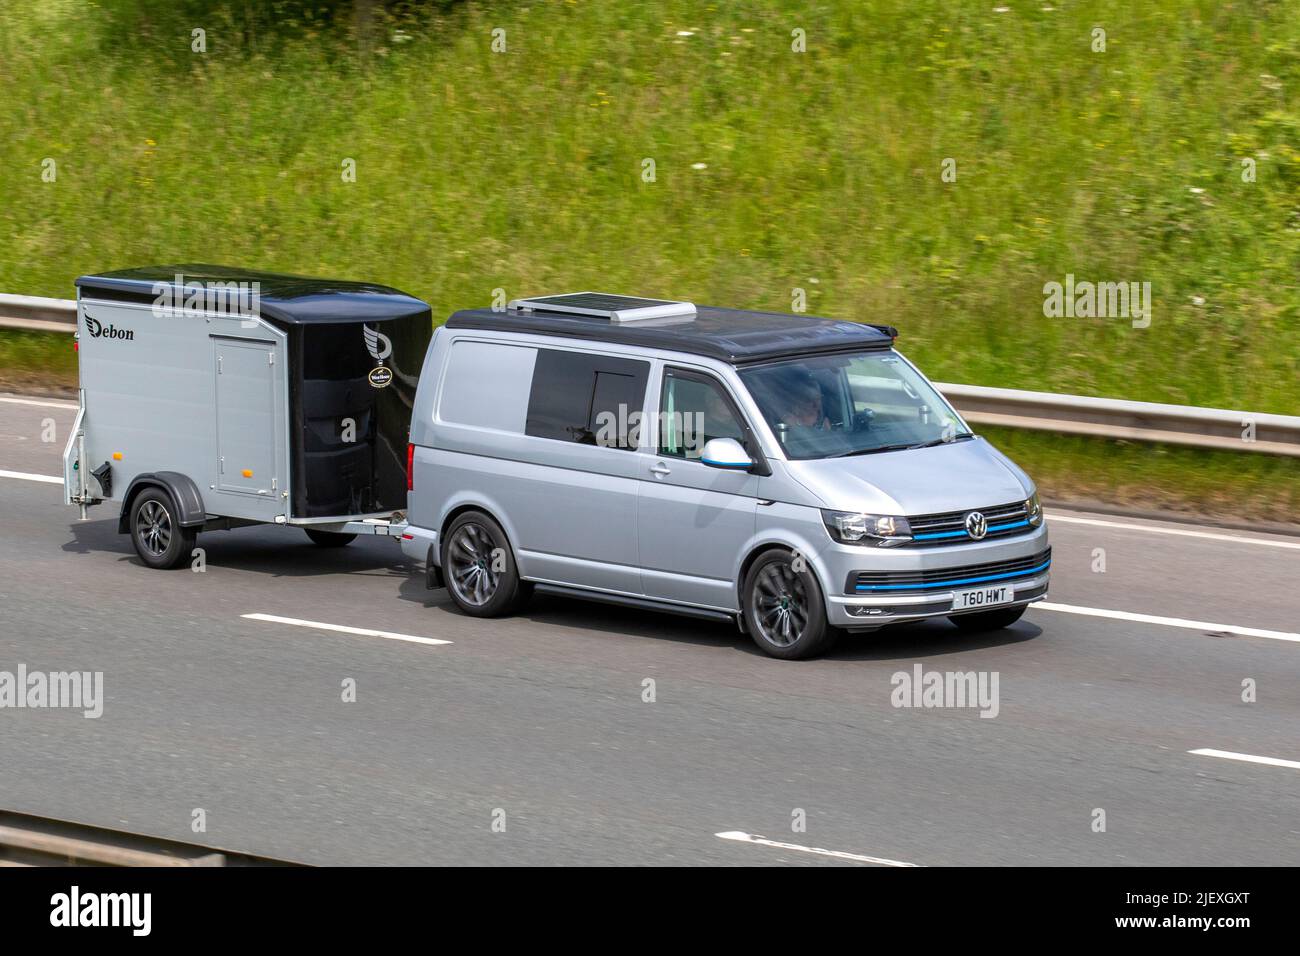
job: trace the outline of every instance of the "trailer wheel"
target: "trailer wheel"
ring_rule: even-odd
[[[478,511],[469,511],[459,516],[447,530],[442,543],[441,566],[449,593],[457,607],[466,614],[479,617],[499,617],[516,611],[533,591],[532,583],[521,580],[510,544],[503,530],[490,516]]]
[[[346,546],[356,538],[356,534],[350,533],[329,532],[310,528],[303,529],[312,542],[318,546],[331,548]]]
[[[130,529],[133,544],[140,558],[147,566],[157,569],[173,569],[182,566],[190,559],[197,535],[196,528],[180,527],[177,522],[179,511],[170,494],[160,487],[148,487],[139,493],[133,501],[130,514]]]

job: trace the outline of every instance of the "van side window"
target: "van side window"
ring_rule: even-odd
[[[534,369],[524,432],[529,436],[633,450],[638,444],[638,423],[642,414],[649,362],[576,352],[540,348]]]
[[[729,398],[717,382],[705,376],[669,368],[665,373],[659,420],[659,455],[698,460],[704,445],[711,438],[731,438],[747,446],[747,434]]]

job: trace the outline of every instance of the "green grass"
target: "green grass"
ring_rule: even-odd
[[[1293,524],[1300,513],[1300,483],[1296,479],[1297,466],[1295,458],[1251,453],[1205,451],[1200,449],[1069,436],[982,426],[975,428],[1032,475],[1044,497],[1053,502],[1091,505],[1099,502],[1134,510],[1183,512],[1199,517],[1210,515],[1244,521],[1255,520]]]
[[[68,297],[78,273],[152,263],[196,261],[386,282],[431,301],[436,315],[506,296],[591,288],[689,298],[696,302],[789,310],[795,289],[806,290],[809,312],[898,325],[901,348],[937,380],[1300,414],[1300,19],[1291,0],[1019,3],[870,0],[598,3],[587,2],[410,3],[363,34],[351,31],[344,3],[173,0],[8,0],[0,19],[0,291]],[[1155,308],[1149,329],[1125,320],[1045,318],[1043,286],[1070,273],[1083,280],[1151,282]],[[1172,450],[1141,459],[1166,481],[1211,492],[1220,480],[1258,474],[1262,483],[1295,481],[1273,461]],[[1102,473],[1117,457],[1026,434],[1006,442]],[[190,53],[192,28],[207,29],[208,53]],[[492,29],[506,30],[507,53],[491,53]],[[1090,50],[1095,26],[1107,30],[1106,52]],[[794,28],[806,31],[807,53],[790,51]],[[1242,182],[1242,158],[1256,161],[1257,182]],[[957,182],[942,182],[941,163],[956,159]],[[41,181],[43,159],[57,161],[57,181]],[[342,181],[342,160],[356,160],[357,182]],[[641,180],[645,158],[656,161],[656,181]],[[1045,457],[1040,470],[1070,473]]]
[[[811,312],[898,324],[903,348],[936,379],[1295,414],[1300,356],[1300,17],[1283,1],[1021,2],[999,15],[991,3],[740,0],[736,3],[471,3],[414,7],[413,19],[379,24],[364,56],[349,33],[284,2],[279,26],[254,3],[9,1],[0,13],[1,290],[69,297],[77,273],[149,263],[203,260],[388,282],[432,301],[437,315],[507,295],[589,288],[680,296],[707,303],[790,309],[793,288],[806,289]],[[1065,277],[1153,283],[1152,327],[1134,330],[1124,319],[1044,319],[1042,285]],[[208,54],[190,53],[190,29],[208,29]],[[1241,182],[1241,158],[1257,159],[1257,182]],[[508,53],[489,51],[494,27],[506,29]],[[790,52],[793,28],[807,31],[808,53]],[[1107,29],[1107,52],[1091,52],[1091,29]],[[940,181],[943,158],[957,159],[957,182]],[[41,182],[41,161],[56,159],[58,181]],[[343,159],[357,160],[357,183],[341,181]],[[642,159],[656,160],[657,182],[641,182]]]
[[[75,395],[77,386],[77,366],[72,337],[66,334],[0,329],[0,391],[11,391]]]

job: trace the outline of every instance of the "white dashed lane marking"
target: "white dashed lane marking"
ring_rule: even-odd
[[[240,615],[245,619],[284,624],[320,630],[409,642],[428,645],[444,645],[453,643],[450,641],[370,629],[346,626],[259,613]]]
[[[1048,602],[1029,605],[1031,609],[1045,610],[1087,616],[1191,629],[1206,632],[1235,634],[1241,636],[1256,637],[1300,643],[1300,633],[1276,631],[1249,627],[1158,616],[1131,612],[1067,605]]]
[[[761,836],[749,834],[741,831],[728,831],[715,834],[719,839],[748,843],[763,846],[807,853],[852,861],[892,867],[917,867],[918,864],[865,855],[770,840]]]
[[[1300,769],[1300,761],[1287,760],[1279,758],[1251,755],[1206,748],[1188,751],[1189,754],[1213,757],[1244,762],[1296,769]]]
[[[63,481],[62,477],[19,472],[4,470],[0,470],[0,478],[8,478],[46,483],[50,483],[62,485]]]
[[[1048,511],[1047,516],[1049,526],[1053,523],[1068,523],[1137,531],[1148,533],[1161,534],[1295,550],[1300,550],[1300,542],[1260,538],[1155,525],[1129,523],[1062,515]]]

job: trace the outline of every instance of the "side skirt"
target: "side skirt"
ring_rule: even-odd
[[[734,621],[735,615],[720,611],[675,604],[649,599],[539,582],[535,584],[536,592],[553,594],[577,599],[663,612],[712,621],[730,622]]]

